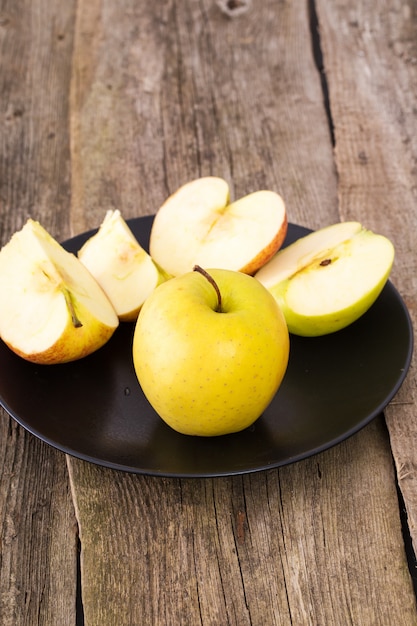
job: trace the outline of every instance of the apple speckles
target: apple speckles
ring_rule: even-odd
[[[284,376],[288,359],[289,341],[285,320],[279,313],[272,296],[253,278],[228,270],[212,270],[221,291],[229,302],[229,311],[221,315],[216,314],[210,309],[213,290],[203,290],[206,305],[196,295],[202,282],[193,280],[190,273],[167,282],[164,290],[157,290],[145,304],[138,321],[134,339],[134,362],[139,381],[146,396],[162,419],[178,431],[190,435],[212,436],[235,432],[249,426],[265,410]],[[233,298],[228,298],[231,287],[234,293]]]

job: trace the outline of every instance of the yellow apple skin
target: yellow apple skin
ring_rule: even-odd
[[[274,260],[276,275],[281,278],[277,284],[273,284],[273,274],[266,267],[257,275],[262,281],[264,276],[269,277],[263,284],[268,283],[268,288],[277,301],[285,317],[290,333],[297,335],[314,337],[336,332],[348,326],[361,317],[373,304],[381,292],[389,277],[394,259],[394,247],[388,239],[363,228],[355,228],[355,223],[350,223],[353,228],[351,236],[329,248],[311,250],[303,257],[305,261],[294,265],[292,274],[284,259],[292,254],[291,248],[297,244],[296,252],[306,251],[310,242],[319,241],[324,231],[328,231],[331,227],[306,236],[307,246],[303,245],[302,238],[277,254]],[[346,230],[350,227],[346,222],[342,227]],[[343,229],[332,228],[334,234]]]
[[[59,336],[54,343],[39,351],[27,351],[25,345],[16,343],[8,338],[7,331],[2,337],[5,344],[17,355],[33,363],[44,365],[55,365],[81,359],[91,354],[106,344],[113,334],[117,325],[106,325],[99,322],[86,308],[79,304],[75,306],[76,314],[82,321],[82,326],[78,328],[74,327],[71,314],[65,309],[66,305],[63,298],[62,303],[62,313],[65,317],[65,325],[61,327]]]
[[[190,272],[162,284],[149,296],[138,317],[133,340],[133,357],[135,370],[144,394],[160,417],[175,430],[183,434],[201,436],[216,436],[240,431],[251,425],[263,412],[270,403],[281,383],[287,367],[289,354],[289,336],[284,317],[271,294],[253,277],[229,270],[212,269],[208,271],[218,285],[222,300],[221,312],[217,311],[218,298],[213,285],[199,272]]]
[[[111,302],[120,320],[124,322],[132,322],[136,320],[143,303],[156,286],[171,277],[155,263],[151,257],[140,245],[122,216],[119,210],[109,210],[106,215],[98,231],[86,241],[78,253],[78,258],[87,268],[99,284]]]
[[[101,348],[112,336],[119,323],[117,316],[110,302],[93,277],[75,256],[64,249],[39,223],[29,219],[23,228],[15,234],[0,251],[0,291],[4,299],[0,311],[0,337],[11,350],[26,360],[44,365],[63,363],[82,358]]]

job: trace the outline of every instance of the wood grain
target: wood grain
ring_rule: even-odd
[[[417,7],[415,3],[391,2],[387,12],[385,2],[346,4],[342,2],[324,3],[318,0],[321,36],[336,140],[335,153],[339,182],[340,212],[342,219],[358,219],[368,227],[384,234],[392,240],[396,249],[396,258],[391,278],[408,306],[414,327],[417,323],[417,277],[415,257],[417,242],[417,108],[416,104],[417,82]],[[415,549],[417,545],[417,486],[416,477],[417,457],[415,443],[417,436],[416,387],[416,362],[414,356],[408,378],[395,399],[387,409],[386,415],[399,483],[406,503],[409,523]]]
[[[2,220],[0,225],[2,241],[6,241],[15,230],[21,227],[28,217],[42,220],[43,225],[59,238],[69,237],[67,207],[69,202],[70,178],[68,111],[68,94],[71,65],[74,6],[70,1],[64,9],[58,0],[34,1],[2,2],[0,32],[0,40],[2,64],[1,81],[2,130],[0,183]]]
[[[77,566],[77,527],[69,487],[64,454],[55,451],[24,431],[2,411],[0,426],[0,519],[1,542],[0,563],[0,613],[2,626],[65,624],[72,625],[76,624],[75,605]]]
[[[73,459],[69,461],[72,489],[81,533],[83,596],[86,624],[334,624],[417,624],[415,601],[405,558],[391,454],[383,420],[378,420],[352,439],[320,456],[283,469],[250,476],[203,481],[147,478],[112,472]],[[100,2],[78,1],[71,97],[72,195],[71,219],[75,231],[98,225],[106,208],[119,208],[126,217],[154,213],[163,199],[183,182],[212,172],[229,180],[235,198],[263,186],[277,190],[285,197],[290,220],[315,228],[346,217],[337,204],[342,195],[319,76],[314,63],[308,6],[304,3],[261,2],[231,20],[211,1],[166,2],[162,5]],[[327,19],[320,11],[321,26]]]
[[[162,201],[180,185],[199,176],[213,174],[224,177],[230,183],[232,195],[236,198],[263,187],[274,189],[285,197],[290,218],[313,228],[337,217],[336,181],[327,120],[323,109],[321,89],[310,50],[309,17],[307,7],[301,2],[296,6],[264,2],[236,19],[228,19],[213,2],[166,2],[161,5],[135,4],[126,0],[116,5],[105,0],[79,0],[78,7],[71,100],[72,140],[72,221],[75,231],[98,226],[107,208],[119,208],[126,217],[155,213]]]
[[[347,624],[416,624],[415,602],[405,561],[397,509],[391,505],[396,498],[392,463],[389,459],[389,444],[382,422],[378,420],[358,435],[337,447],[312,459],[281,469],[251,475],[217,479],[171,479],[149,478],[110,471],[76,460],[70,461],[71,477],[81,532],[82,554],[83,600],[86,624],[159,624],[168,623],[185,625],[250,624],[286,625]]]
[[[50,0],[44,1],[2,1],[0,11],[0,108],[0,238],[2,244],[31,217],[38,219],[57,237],[69,236],[69,155],[68,96],[71,65],[74,4]],[[23,430],[1,409],[0,420],[0,620],[2,626],[43,625],[59,624],[74,625],[76,620],[75,610],[77,547],[77,528],[69,487],[65,456],[53,450]]]
[[[416,4],[373,0],[316,4],[335,142],[333,146],[319,74],[312,54],[311,3],[265,0],[232,17],[214,0],[165,0],[160,3],[100,0],[3,0],[0,9],[1,102],[0,171],[0,235],[2,243],[32,215],[59,239],[98,226],[107,208],[119,208],[125,218],[154,213],[165,197],[185,181],[213,173],[228,179],[234,198],[263,187],[277,190],[285,199],[290,220],[314,228],[343,219],[358,219],[391,237],[398,251],[393,276],[416,322],[415,234],[416,230]],[[410,375],[386,413],[389,437],[382,416],[346,442],[315,457],[278,470],[220,479],[164,479],[124,474],[68,458],[53,450],[22,430],[2,412],[0,418],[0,620],[5,626],[75,624],[77,540],[77,521],[81,539],[82,595],[86,625],[289,625],[346,624],[411,626],[417,623],[415,600],[404,551],[396,489],[397,477],[403,493],[412,532],[416,540],[417,502],[415,483],[415,364]]]

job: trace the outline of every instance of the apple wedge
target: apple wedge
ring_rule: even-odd
[[[234,270],[249,274],[253,274],[272,257],[284,241],[287,230],[287,222],[286,209],[282,198],[276,193],[266,190],[257,191],[229,204],[229,187],[225,180],[215,177],[203,177],[185,184],[166,200],[157,213],[152,227],[150,241],[150,253],[153,259],[170,274],[176,276],[191,271],[196,264],[200,266]]]
[[[160,283],[165,281],[168,277],[153,261],[147,253],[140,245],[118,210],[107,212],[99,230],[83,246],[78,253],[78,257],[94,277],[107,295],[121,321],[134,321],[147,297]]]
[[[346,222],[332,225],[301,238],[294,243],[279,251],[255,276],[274,295],[284,314],[289,330],[293,334],[304,336],[319,336],[337,331],[351,324],[366,312],[378,297],[388,279],[394,259],[394,248],[389,239],[364,228],[357,222]]]
[[[103,346],[111,337],[118,325],[119,321],[111,303],[95,280],[74,254],[68,252],[37,222],[29,219],[21,230],[15,233],[10,240],[0,251],[0,291],[2,295],[2,304],[0,308],[0,336],[13,352],[30,361],[42,364],[62,363],[82,358]]]

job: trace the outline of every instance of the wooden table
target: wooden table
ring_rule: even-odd
[[[166,196],[187,180],[212,173],[227,179],[236,198],[263,187],[275,190],[285,198],[290,221],[315,229],[342,220],[354,219],[392,239],[397,250],[392,279],[417,323],[417,5],[415,0],[287,1],[252,0],[163,0],[156,2],[117,0],[2,0],[0,11],[0,91],[1,97],[0,172],[0,232],[2,244],[32,215],[60,241],[100,224],[107,209],[119,208],[126,219],[155,212]],[[384,414],[344,443],[298,463],[249,475],[207,479],[156,478],[119,472],[65,456],[24,431],[2,410],[0,424],[0,621],[3,626],[70,626],[84,623],[89,626],[303,625],[417,625],[417,610],[402,531],[401,509],[414,545],[417,540],[417,444],[416,373],[414,360],[405,383]]]

